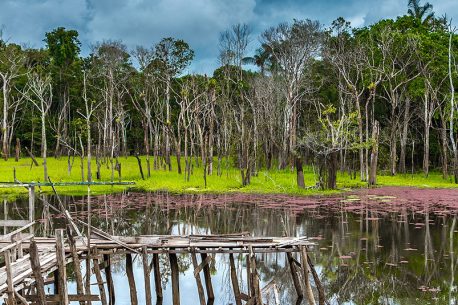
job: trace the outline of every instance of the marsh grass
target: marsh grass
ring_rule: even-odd
[[[292,169],[281,170],[259,171],[257,175],[252,177],[250,186],[242,187],[239,171],[234,167],[224,168],[221,176],[216,176],[216,160],[214,164],[215,169],[214,174],[207,176],[207,187],[204,186],[203,171],[202,167],[194,166],[190,180],[186,182],[184,174],[178,174],[176,170],[176,160],[171,171],[162,170],[151,170],[151,177],[141,180],[137,161],[134,157],[122,158],[118,159],[122,166],[122,180],[135,182],[134,190],[151,191],[164,190],[174,193],[226,193],[237,192],[250,193],[304,195],[327,195],[350,189],[366,187],[366,183],[355,179],[351,179],[349,175],[339,173],[337,180],[338,190],[330,191],[322,191],[314,188],[306,189],[298,189],[296,185],[296,174]],[[378,182],[380,186],[411,186],[427,188],[458,188],[451,179],[443,180],[441,174],[433,172],[427,179],[422,174],[390,176],[378,175]],[[30,158],[24,158],[17,162],[12,159],[5,161],[0,159],[0,182],[14,182],[14,172],[16,170],[16,179],[22,182],[43,181],[43,167],[31,166]],[[80,158],[75,158],[70,174],[67,168],[67,158],[56,159],[48,157],[48,173],[53,182],[80,182],[82,178],[80,162]],[[59,193],[67,195],[85,195],[88,191],[86,186],[57,187]],[[118,192],[125,190],[126,186],[91,186],[91,194],[98,194]],[[312,186],[316,184],[315,176],[312,167],[304,167],[305,186]],[[0,188],[0,194],[14,196],[27,193],[24,188]],[[111,169],[109,164],[102,164],[101,171],[101,181],[111,181]],[[146,178],[146,159],[142,157],[143,170]],[[93,177],[95,177],[96,166],[95,159],[92,163]],[[40,191],[51,192],[51,188],[44,188]],[[119,180],[117,172],[114,173],[115,181]],[[86,163],[84,163],[84,171],[86,176]],[[42,160],[37,159],[40,164]]]

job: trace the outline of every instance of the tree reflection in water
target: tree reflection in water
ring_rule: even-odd
[[[254,236],[310,236],[317,244],[310,252],[331,304],[437,304],[454,304],[457,299],[457,291],[454,277],[457,265],[456,218],[452,203],[446,200],[439,202],[401,199],[369,193],[343,198],[299,198],[280,196],[268,196],[226,195],[222,196],[200,195],[175,196],[165,193],[125,193],[92,197],[92,224],[114,235],[189,234],[222,234],[248,232]],[[258,266],[263,286],[276,287],[263,294],[273,304],[277,290],[282,304],[296,304],[296,295],[284,253],[257,255]],[[230,304],[234,302],[230,279],[228,255],[216,255],[211,264],[216,297],[215,304]],[[53,230],[62,226],[62,219],[47,206],[55,204],[54,196],[40,196],[36,213],[41,223],[36,230],[41,235],[51,235]],[[192,274],[192,263],[189,255],[179,255],[180,283],[182,287],[182,300],[197,300],[197,291]],[[87,198],[64,197],[64,203],[75,218],[87,219]],[[168,304],[170,293],[170,270],[167,257],[160,256],[161,270],[163,276],[164,304]],[[18,200],[3,213],[10,219],[19,219],[24,216],[27,208],[26,200]],[[243,256],[234,255],[241,290],[246,292],[246,262]],[[115,281],[122,282],[125,272],[124,259],[120,256],[113,269]],[[139,302],[144,298],[140,259],[135,260]],[[122,300],[129,291],[116,289],[117,300]]]

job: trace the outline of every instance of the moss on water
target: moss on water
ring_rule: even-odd
[[[232,193],[237,192],[267,194],[285,194],[306,196],[311,195],[326,195],[335,194],[346,190],[366,187],[366,183],[355,179],[351,179],[348,174],[339,174],[337,181],[339,190],[331,190],[323,191],[312,188],[308,189],[299,189],[296,185],[296,176],[294,170],[261,170],[257,175],[252,177],[250,185],[243,187],[240,178],[240,173],[237,169],[232,167],[224,170],[221,176],[215,174],[207,176],[207,187],[204,186],[203,169],[195,166],[188,182],[183,174],[177,174],[175,162],[172,171],[162,170],[152,170],[150,179],[142,180],[140,176],[137,161],[134,157],[123,158],[118,159],[122,165],[122,180],[136,182],[135,186],[130,188],[142,191],[153,191],[164,190],[174,193]],[[412,186],[426,188],[457,188],[458,185],[453,183],[451,179],[444,180],[440,173],[431,173],[427,179],[422,174],[390,176],[380,175],[378,181],[380,186]],[[31,166],[30,158],[24,158],[17,162],[13,159],[0,161],[0,182],[14,182],[14,169],[16,172],[16,179],[22,182],[43,181],[43,171],[42,166]],[[53,182],[78,182],[82,180],[80,158],[75,158],[72,165],[72,170],[68,173],[68,160],[64,158],[58,159],[48,157],[48,173]],[[60,194],[71,195],[85,195],[88,191],[86,186],[64,186],[56,188]],[[102,194],[120,192],[130,187],[124,186],[91,186],[91,194]],[[0,188],[0,194],[9,197],[18,196],[27,192],[26,188]],[[304,175],[306,186],[315,186],[315,179],[312,167],[304,167]],[[101,181],[111,181],[111,168],[103,163],[101,170]],[[146,177],[146,160],[142,156],[143,168]],[[44,187],[41,191],[52,192],[52,188]],[[95,176],[96,166],[93,161],[93,176]],[[119,179],[115,171],[115,182]],[[86,162],[84,167],[85,175],[87,169]]]

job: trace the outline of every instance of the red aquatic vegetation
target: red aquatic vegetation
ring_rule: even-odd
[[[210,195],[211,194],[173,195],[165,192],[151,193],[139,193],[135,192],[120,194],[96,196],[91,197],[92,213],[110,217],[118,210],[138,210],[152,205],[159,206],[162,211],[169,211],[184,208],[206,209],[219,208],[232,209],[237,204],[244,204],[263,209],[280,209],[287,210],[294,214],[300,214],[305,212],[312,213],[316,212],[318,218],[320,209],[337,212],[368,213],[366,220],[371,221],[377,221],[381,217],[391,214],[399,214],[398,222],[406,222],[402,214],[411,213],[422,215],[433,214],[440,216],[454,215],[458,213],[458,190],[450,189],[422,189],[410,187],[381,187],[383,188],[363,189],[340,195],[330,196],[319,196],[305,197],[284,195],[242,194],[244,193]],[[86,205],[87,198],[83,198],[76,203]],[[418,227],[426,225],[418,220],[413,223]],[[419,220],[423,221],[423,216]]]

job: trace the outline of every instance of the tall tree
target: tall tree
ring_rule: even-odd
[[[8,44],[0,40],[0,79],[2,86],[3,107],[2,108],[2,122],[1,126],[2,130],[2,155],[5,160],[9,159],[11,136],[11,132],[14,127],[14,120],[21,100],[22,94],[18,94],[16,83],[19,77],[27,74],[27,70],[25,66],[26,62],[26,55],[17,44]]]
[[[53,84],[57,95],[58,101],[57,105],[58,109],[58,119],[56,123],[56,134],[57,138],[56,145],[54,152],[57,157],[61,155],[61,142],[67,142],[68,138],[69,124],[71,117],[71,95],[71,86],[80,73],[79,66],[79,57],[81,43],[78,38],[78,32],[75,30],[66,30],[63,26],[46,33],[46,37],[44,40],[48,49],[51,62],[50,70],[52,71]]]
[[[173,78],[180,74],[190,63],[194,57],[194,52],[184,40],[168,37],[162,39],[159,43],[155,45],[153,64],[161,71],[162,76],[162,80],[165,84],[166,121],[166,125],[171,125],[171,98],[172,82]],[[165,138],[165,153],[166,161],[170,171],[172,168],[170,157],[171,152],[170,141],[170,126],[164,126]],[[178,165],[178,171],[181,172],[181,165]],[[180,147],[175,149],[180,150]]]

